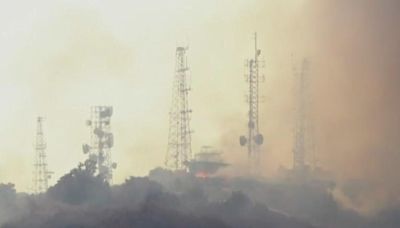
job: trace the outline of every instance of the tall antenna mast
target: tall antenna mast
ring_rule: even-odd
[[[44,192],[46,192],[48,188],[48,182],[51,177],[52,172],[47,171],[46,154],[45,150],[47,146],[45,140],[43,132],[43,124],[44,118],[42,117],[38,117],[37,120],[36,141],[35,144],[35,151],[34,176],[33,184],[34,186],[34,191],[36,194]]]
[[[192,158],[191,140],[190,115],[192,111],[189,107],[188,94],[190,90],[187,59],[186,54],[188,47],[176,47],[176,57],[175,76],[173,85],[172,100],[172,104],[170,109],[168,145],[165,165],[169,168],[176,170],[186,170],[186,163]]]
[[[263,143],[264,139],[262,134],[259,131],[259,84],[261,80],[259,73],[260,63],[259,59],[261,51],[257,46],[257,35],[255,32],[254,39],[254,47],[255,49],[254,58],[247,61],[247,64],[249,73],[247,77],[249,88],[247,99],[249,107],[248,116],[248,132],[247,136],[240,136],[240,146],[247,146],[248,155],[251,163],[255,166],[256,170],[259,165],[260,157],[260,147]]]
[[[89,155],[89,159],[95,161],[97,165],[98,173],[100,175],[110,184],[112,184],[113,170],[116,168],[117,164],[112,162],[111,155],[111,149],[114,144],[114,140],[110,125],[111,119],[113,112],[113,106],[92,106],[91,109],[91,116],[87,123],[90,128],[90,144],[84,144],[82,148],[84,153]]]
[[[300,72],[299,73],[294,66],[294,73],[297,80],[296,91],[297,102],[296,103],[296,114],[294,135],[295,139],[294,138],[293,157],[293,170],[300,171],[306,169],[305,155],[306,157],[306,147],[307,147],[306,143],[307,119],[306,114],[307,110],[306,93],[307,82],[306,77],[307,72],[309,63],[305,58],[302,63]]]

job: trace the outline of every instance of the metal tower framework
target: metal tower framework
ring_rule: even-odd
[[[295,108],[296,106],[295,115],[294,143],[293,152],[293,170],[303,170],[307,167],[306,160],[306,152],[311,149],[309,143],[310,143],[309,134],[309,129],[307,110],[308,106],[307,97],[306,93],[308,88],[308,82],[307,77],[309,65],[308,60],[304,59],[301,66],[301,70],[299,72],[294,66],[293,70],[297,82],[295,87],[296,101]]]
[[[248,131],[247,136],[240,136],[240,146],[247,146],[248,155],[251,162],[255,169],[259,166],[260,158],[260,148],[263,143],[264,139],[262,135],[259,130],[259,105],[260,101],[259,88],[259,84],[263,81],[263,77],[261,76],[259,71],[262,66],[261,62],[259,58],[261,54],[261,50],[257,46],[257,35],[255,32],[254,39],[254,48],[255,53],[253,58],[247,61],[248,71],[247,80],[249,87],[249,91],[247,97],[247,101],[249,106],[248,117]]]
[[[166,166],[174,170],[187,170],[186,163],[192,158],[191,139],[190,116],[192,111],[189,107],[188,96],[190,90],[190,86],[188,70],[189,70],[186,55],[188,48],[184,47],[176,47],[176,57],[175,76],[173,84],[172,101],[169,115],[169,132],[167,153],[165,163]]]
[[[44,118],[42,117],[38,117],[37,120],[36,141],[35,144],[35,153],[34,174],[34,178],[33,182],[34,191],[36,194],[44,192],[46,192],[48,188],[48,182],[51,177],[52,172],[48,171],[47,167],[46,158],[46,153],[45,151],[47,146],[46,144],[44,135],[43,130],[43,124]]]
[[[83,151],[85,154],[89,154],[89,159],[96,161],[98,172],[108,183],[112,184],[113,171],[116,167],[116,163],[113,163],[111,157],[111,149],[114,144],[113,134],[111,132],[111,128],[110,124],[113,111],[112,106],[92,106],[91,109],[90,120],[87,121],[87,124],[90,128],[90,144],[83,144]]]

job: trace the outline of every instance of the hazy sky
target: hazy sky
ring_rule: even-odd
[[[254,0],[231,1],[226,0],[180,1],[88,1],[76,0],[46,1],[16,1],[0,3],[0,102],[1,108],[0,181],[16,183],[18,191],[28,191],[32,181],[34,151],[35,119],[37,115],[45,116],[49,168],[55,172],[52,183],[86,157],[81,153],[81,144],[88,141],[89,131],[85,125],[91,105],[114,105],[112,128],[115,135],[113,158],[119,165],[115,173],[115,182],[120,183],[130,175],[144,175],[152,168],[163,164],[166,151],[169,108],[174,67],[176,45],[189,45],[188,57],[192,75],[190,101],[192,107],[193,151],[197,152],[202,145],[213,145],[222,149],[228,162],[239,165],[246,161],[245,151],[238,146],[238,137],[246,131],[245,74],[245,59],[251,56],[253,49],[252,36],[256,30],[259,35],[259,43],[266,66],[263,70],[267,80],[261,87],[263,97],[261,130],[264,134],[266,143],[263,149],[264,174],[272,176],[280,165],[290,167],[293,123],[293,65],[307,56],[311,63],[310,69],[312,106],[318,159],[321,165],[340,179],[361,180],[369,186],[357,190],[361,198],[368,198],[369,202],[358,205],[365,208],[375,203],[375,198],[382,204],[400,196],[400,181],[397,177],[399,160],[400,113],[398,97],[400,54],[398,25],[400,5],[397,0],[369,1],[272,0],[268,1]],[[241,172],[232,165],[231,171]]]
[[[2,156],[0,167],[0,177],[3,182],[15,182],[18,190],[28,191],[31,185],[34,153],[35,120],[37,115],[46,116],[45,129],[48,145],[47,149],[49,169],[55,172],[52,183],[86,157],[81,153],[81,144],[88,141],[89,130],[84,124],[89,115],[89,105],[114,105],[112,123],[115,139],[113,158],[119,165],[115,173],[115,183],[122,182],[128,175],[145,175],[151,168],[164,163],[167,140],[168,116],[174,67],[176,45],[189,45],[189,59],[192,76],[191,104],[194,111],[192,125],[195,132],[193,136],[193,150],[197,151],[201,145],[219,145],[221,128],[226,128],[221,122],[233,116],[245,120],[244,86],[244,59],[252,53],[252,33],[258,29],[259,23],[253,12],[256,1],[120,1],[116,2],[84,1],[40,1],[35,3],[28,1],[1,3],[0,70],[1,79],[0,102],[2,109],[0,119],[3,123],[0,130],[3,137],[0,149]],[[260,33],[260,48],[265,47],[264,40],[278,40],[273,36]],[[299,6],[299,0],[286,5],[294,10]],[[237,135],[232,140],[236,143]]]

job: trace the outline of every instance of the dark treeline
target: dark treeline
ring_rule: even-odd
[[[400,210],[396,208],[384,211],[373,218],[366,218],[359,215],[355,212],[343,209],[334,199],[331,192],[333,185],[325,185],[321,182],[306,180],[290,180],[270,181],[245,178],[213,178],[201,179],[182,173],[176,173],[158,168],[151,171],[148,177],[132,177],[126,180],[124,184],[111,186],[100,176],[95,174],[96,165],[91,162],[87,161],[65,175],[52,187],[45,193],[37,195],[32,195],[16,193],[13,184],[0,184],[0,202],[2,227],[7,228],[88,227],[227,227],[279,227],[284,228],[341,227],[397,227],[400,222]]]
[[[41,228],[54,227],[283,227],[287,228],[294,227],[313,227],[307,223],[273,211],[263,204],[253,202],[250,198],[240,191],[225,192],[220,200],[213,200],[209,198],[204,188],[199,187],[201,180],[197,180],[193,177],[178,175],[180,184],[175,185],[183,191],[173,192],[166,187],[147,177],[132,177],[128,179],[122,185],[110,186],[101,176],[95,175],[95,164],[87,161],[65,175],[52,187],[45,193],[38,195],[17,194],[12,184],[1,186],[1,205],[3,209],[2,219],[4,228],[19,227]],[[159,170],[159,172],[171,175],[168,171]]]

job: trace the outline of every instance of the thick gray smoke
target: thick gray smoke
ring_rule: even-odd
[[[297,55],[311,55],[312,89],[318,159],[323,167],[331,172],[336,177],[335,181],[315,179],[257,179],[241,177],[197,179],[191,176],[158,169],[152,171],[148,177],[131,177],[121,185],[109,186],[101,177],[94,175],[92,164],[86,163],[66,174],[46,193],[34,196],[16,192],[13,184],[0,184],[0,224],[4,228],[31,227],[251,227],[291,227],[390,228],[400,227],[400,181],[398,177],[400,156],[400,102],[400,32],[398,25],[400,18],[400,0],[332,0],[328,1],[310,0],[303,3],[302,9],[293,14],[282,5],[282,9],[289,17],[282,16],[277,9],[262,1],[256,3],[234,23],[228,21],[210,30],[211,21],[200,31],[213,31],[217,34],[223,27],[232,32],[219,37],[237,37],[249,28],[257,24],[255,30],[264,35],[259,42],[267,46],[262,52],[271,53],[267,62],[271,68],[290,69],[290,64],[278,62],[290,57],[283,52],[283,47],[292,43],[306,52]],[[290,155],[292,135],[279,127],[291,128],[287,124],[291,116],[290,108],[274,109],[271,104],[291,103],[286,87],[270,80],[265,91],[271,92],[264,111],[267,115],[262,124],[267,140],[267,156],[276,153],[263,162],[267,170],[280,165],[280,161],[290,162]],[[236,118],[236,106],[229,108],[232,114],[223,115],[224,122],[221,128],[226,134],[221,135],[221,144],[228,158],[236,157],[231,151],[244,152],[237,144],[237,137],[243,133],[243,121]],[[121,45],[118,58],[110,59],[107,47],[100,55],[90,52],[87,62],[91,63],[94,56],[109,56],[105,60],[109,75],[118,75],[121,71],[113,69],[121,59],[131,59],[124,55],[126,47]],[[98,45],[92,41],[100,35],[92,36],[94,25],[90,24],[77,32],[67,30],[73,35],[85,30],[87,39],[82,46],[103,46],[108,36]],[[75,75],[86,75],[86,71],[80,69],[82,61],[76,61],[82,52],[70,54],[65,55],[74,61],[64,69],[76,69]],[[48,76],[58,71],[70,77],[71,71],[63,70],[64,58],[57,58],[57,67],[52,63]],[[220,107],[209,107],[209,99],[205,102],[208,109],[224,112],[225,105],[233,100],[226,98]],[[230,68],[230,64],[222,64],[207,53],[196,62],[203,62],[209,57],[211,61]],[[222,92],[229,94],[229,87],[237,94],[237,86],[225,86],[222,91],[220,83],[215,83]],[[153,154],[152,161],[159,156],[157,150],[145,149]],[[32,72],[23,65],[15,64],[27,74]],[[129,68],[131,63],[127,60],[118,69]],[[231,40],[231,47],[242,46],[235,40]],[[79,46],[68,50],[87,51]],[[374,213],[368,214],[359,214],[360,209]],[[155,144],[153,138],[144,144]],[[65,88],[63,83],[52,88]],[[252,19],[249,15],[256,15],[257,23]],[[26,55],[29,63],[33,60],[30,55]],[[54,97],[44,94],[39,98]],[[283,39],[275,37],[278,32]],[[227,51],[224,45],[220,52]],[[240,158],[231,161],[246,161]],[[208,87],[212,83],[206,78]],[[37,57],[37,50],[31,55]],[[160,126],[153,126],[156,132]]]
[[[320,165],[337,177],[337,195],[348,206],[364,212],[371,212],[396,204],[400,194],[400,179],[398,178],[400,157],[400,101],[400,31],[398,27],[400,19],[400,0],[356,0],[352,1],[338,0],[329,0],[325,1],[309,0],[303,1],[302,7],[294,12],[288,10],[284,2],[280,0],[282,11],[291,16],[280,15],[279,9],[272,12],[271,6],[266,2],[260,1],[254,13],[260,19],[256,30],[268,38],[260,37],[260,43],[268,46],[262,50],[267,57],[265,73],[267,77],[266,83],[261,89],[267,94],[262,113],[261,126],[266,139],[264,158],[265,174],[273,173],[279,165],[291,166],[291,154],[293,135],[293,95],[290,89],[293,83],[286,83],[295,81],[291,74],[290,53],[298,58],[309,57],[310,62],[309,81],[312,118],[315,131],[316,155]],[[237,154],[243,153],[235,140],[245,129],[245,119],[239,116],[240,122],[236,117],[226,121],[224,126],[225,132],[221,144],[225,151],[233,151]],[[270,15],[277,11],[278,17],[270,23]],[[251,27],[254,21],[250,21],[245,25]],[[273,38],[278,36],[283,37],[276,42]],[[279,67],[284,70],[280,71],[274,69]]]
[[[340,186],[349,201],[356,207],[366,210],[387,207],[393,203],[398,204],[393,199],[398,198],[400,193],[400,183],[397,173],[399,172],[397,164],[400,160],[399,142],[400,134],[400,106],[399,102],[400,68],[400,31],[397,26],[400,19],[400,2],[395,0],[374,1],[370,0],[343,1],[311,1],[312,13],[309,19],[312,24],[315,37],[315,73],[317,77],[315,86],[316,108],[316,120],[319,130],[320,152],[324,167],[329,168],[341,179]]]

